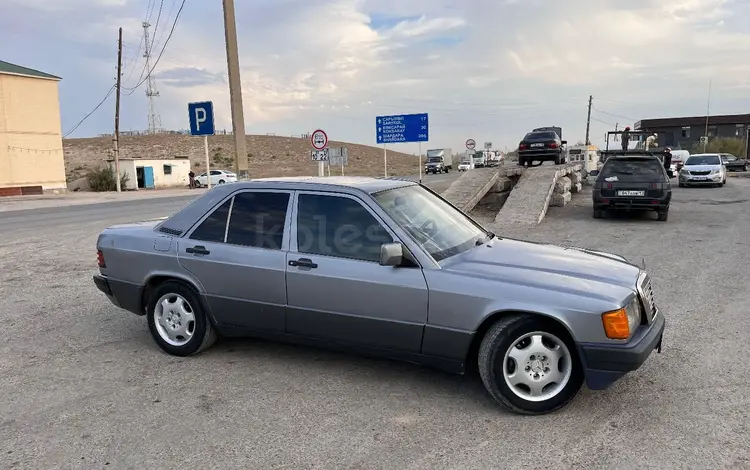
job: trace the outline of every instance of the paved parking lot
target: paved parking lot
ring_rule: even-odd
[[[358,358],[318,350],[250,340],[222,341],[200,356],[184,359],[164,355],[151,340],[144,319],[114,308],[93,286],[96,233],[109,224],[165,215],[184,204],[182,200],[81,208],[72,214],[63,209],[0,214],[0,319],[3,333],[0,354],[0,468],[342,468],[750,468],[750,327],[747,321],[750,217],[750,179],[732,178],[723,189],[676,189],[668,223],[658,222],[651,217],[592,220],[588,194],[575,196],[573,205],[551,209],[542,226],[513,233],[494,227],[500,235],[610,250],[639,262],[643,256],[653,277],[658,302],[668,321],[663,354],[654,354],[643,368],[602,393],[583,390],[573,404],[559,413],[541,417],[521,417],[504,413],[492,402],[475,373],[461,378],[406,364]]]

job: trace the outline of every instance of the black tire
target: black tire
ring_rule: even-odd
[[[518,166],[523,166],[525,165],[525,161],[524,158],[520,157],[518,157],[518,162],[517,160]]]
[[[226,182],[226,181],[222,179],[220,180],[219,180],[218,184],[225,184]]]
[[[147,310],[147,320],[150,332],[159,347],[168,354],[179,356],[187,356],[200,353],[213,345],[217,338],[217,333],[211,321],[208,317],[199,296],[191,287],[180,281],[166,281],[153,290],[148,301]],[[168,295],[179,296],[186,300],[194,315],[194,324],[192,328],[192,336],[184,345],[175,345],[168,342],[161,336],[157,328],[155,318],[157,303],[161,298]]]
[[[603,217],[603,212],[605,212],[601,209],[596,209],[596,207],[593,211],[593,218],[598,219],[604,218]]]
[[[503,408],[519,414],[536,415],[550,413],[563,407],[573,400],[581,388],[584,378],[583,370],[577,351],[566,330],[555,323],[540,316],[527,314],[513,314],[501,318],[486,332],[479,347],[478,358],[478,369],[483,382],[487,390]],[[570,375],[566,384],[552,397],[542,401],[530,401],[518,396],[508,385],[504,377],[504,369],[510,364],[505,362],[505,354],[518,343],[523,335],[539,332],[548,336],[552,335],[564,344],[569,353]]]
[[[200,188],[202,187],[200,182],[196,181],[195,180],[194,187],[196,188]]]
[[[679,181],[678,185],[680,188],[684,188],[686,185],[684,183],[680,182]]]
[[[668,219],[668,208],[667,210],[659,211],[658,210],[657,216],[657,220],[660,221],[667,221]]]

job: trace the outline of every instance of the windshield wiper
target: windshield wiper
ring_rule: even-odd
[[[492,232],[486,232],[486,239],[478,239],[475,241],[475,245],[478,246],[482,245],[495,238],[497,236]]]

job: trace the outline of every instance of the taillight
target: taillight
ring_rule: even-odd
[[[558,147],[557,143],[553,142],[549,144],[549,147],[552,148],[556,148]]]
[[[101,250],[97,250],[97,262],[99,267],[102,268],[106,268],[106,265],[103,254]]]
[[[650,187],[652,188],[650,189],[659,189],[659,184],[657,183],[651,183]]]
[[[528,145],[526,144],[520,144],[519,146],[519,150],[524,150],[528,148]]]

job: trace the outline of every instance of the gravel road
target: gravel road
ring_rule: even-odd
[[[732,178],[723,189],[676,189],[668,223],[645,217],[593,220],[588,193],[575,196],[573,205],[552,209],[539,227],[492,227],[500,235],[609,250],[646,263],[653,277],[658,302],[668,321],[663,354],[653,354],[643,367],[603,393],[583,390],[571,406],[556,414],[530,418],[503,413],[490,399],[476,375],[452,376],[415,366],[252,340],[222,341],[202,355],[186,359],[165,356],[152,342],[144,319],[114,308],[93,286],[95,236],[108,224],[169,214],[184,201],[166,201],[101,210],[85,209],[73,217],[32,211],[0,214],[0,318],[4,334],[0,352],[0,468],[351,468],[426,469],[449,468],[750,468],[750,326],[746,321],[749,296],[745,287],[750,227],[750,179]]]

